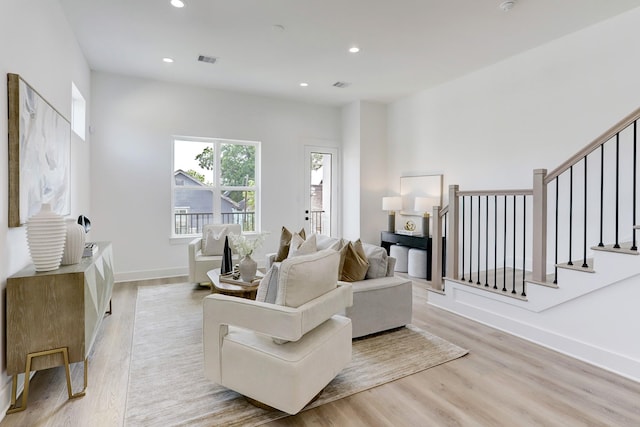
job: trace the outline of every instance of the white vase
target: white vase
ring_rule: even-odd
[[[239,261],[239,270],[242,281],[249,282],[255,278],[257,269],[257,262],[252,259],[250,255],[246,255]]]
[[[86,234],[83,226],[77,223],[76,219],[67,219],[66,226],[66,234],[64,250],[61,265],[67,265],[79,263],[83,255],[86,236]]]
[[[63,217],[53,212],[49,204],[43,204],[39,213],[29,218],[26,224],[27,238],[30,254],[35,266],[36,271],[49,271],[57,269],[60,265],[62,258],[65,244],[66,228]]]

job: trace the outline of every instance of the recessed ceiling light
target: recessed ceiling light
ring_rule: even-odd
[[[350,48],[349,47],[349,52],[352,53],[358,53],[360,50],[361,49],[355,46],[354,46]]]
[[[173,6],[177,8],[181,8],[185,6],[184,2],[181,0],[171,0],[170,3]]]
[[[299,85],[302,87],[308,87],[309,85],[309,84],[305,82],[301,82]]]
[[[162,62],[168,63],[172,63],[175,61],[172,58],[166,57],[162,59],[164,61]]]

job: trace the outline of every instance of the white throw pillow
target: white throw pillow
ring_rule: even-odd
[[[203,242],[202,251],[203,255],[208,256],[219,256],[223,255],[225,238],[228,233],[228,227],[224,227],[217,230],[213,228],[206,228],[205,233],[203,237]]]
[[[310,254],[288,258],[282,262],[279,269],[278,288],[276,304],[292,307],[298,307],[328,292],[337,287],[338,271],[340,260],[340,254],[333,250],[328,249]]]
[[[292,258],[298,256],[313,253],[317,251],[316,244],[316,235],[311,235],[305,241],[299,234],[295,233],[292,236],[291,242],[288,255],[288,258]]]
[[[259,286],[257,290],[256,301],[267,302],[275,305],[278,288],[279,267],[279,263],[274,263],[270,269],[267,272],[261,281]]]
[[[388,255],[385,249],[379,246],[363,243],[363,248],[368,261],[369,261],[369,267],[366,274],[366,279],[371,279],[385,277],[387,276],[388,259]]]
[[[328,248],[334,246],[341,241],[341,239],[332,237],[326,235],[315,233],[314,233],[316,237],[316,244],[317,250],[323,250]]]

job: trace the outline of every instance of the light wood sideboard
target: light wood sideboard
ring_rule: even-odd
[[[46,272],[36,272],[32,264],[7,279],[6,307],[7,337],[7,374],[13,376],[12,401],[8,413],[17,412],[26,408],[30,372],[63,365],[66,369],[69,398],[83,396],[87,383],[87,360],[105,312],[111,307],[110,303],[114,281],[112,247],[110,242],[96,242],[99,250],[91,257],[82,258],[80,263],[61,267],[57,270]],[[81,392],[73,394],[69,374],[69,363],[84,362],[85,376],[84,387]],[[16,407],[17,374],[26,374],[21,407]]]

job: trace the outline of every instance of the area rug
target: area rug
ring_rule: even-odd
[[[202,300],[210,291],[195,289],[191,283],[140,287],[138,291],[125,418],[125,426],[256,426],[288,415],[276,410],[265,410],[251,405],[239,394],[210,382],[204,378],[202,340]],[[318,399],[304,409],[309,409],[444,363],[465,355],[467,351],[425,331],[410,325],[407,327],[361,339],[354,340],[352,362],[327,386]]]

